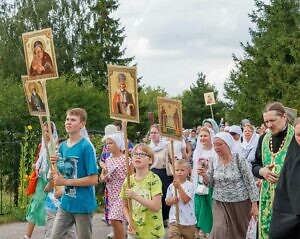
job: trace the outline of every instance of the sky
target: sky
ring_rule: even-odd
[[[197,72],[203,72],[206,76],[207,82],[215,86],[219,92],[221,99],[224,92],[224,83],[234,65],[232,55],[242,56],[243,52],[240,43],[250,41],[249,27],[253,27],[248,16],[254,8],[254,0],[132,0],[119,0],[120,5],[114,16],[120,19],[121,26],[125,27],[125,33],[126,37],[123,45],[126,49],[126,56],[134,56],[137,64],[138,76],[143,76],[142,83],[153,87],[159,86],[165,89],[170,97],[181,95],[184,90],[188,90],[197,79]]]

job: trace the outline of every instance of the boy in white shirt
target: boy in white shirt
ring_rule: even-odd
[[[172,184],[168,188],[166,198],[166,204],[171,207],[169,215],[169,227],[168,238],[177,239],[196,239],[195,235],[196,229],[195,225],[196,223],[196,219],[194,209],[194,190],[193,185],[190,181],[186,180],[190,170],[189,164],[186,160],[182,159],[175,162],[175,171],[174,180]],[[176,206],[177,202],[179,209],[179,221],[176,220]],[[175,187],[177,191],[177,197],[175,197]]]

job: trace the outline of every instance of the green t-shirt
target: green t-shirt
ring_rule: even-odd
[[[137,239],[155,239],[163,237],[165,233],[162,216],[162,211],[160,208],[159,212],[153,212],[138,202],[132,199],[132,212],[133,222],[135,227]],[[131,189],[137,193],[141,196],[145,198],[150,199],[157,195],[162,194],[162,184],[160,179],[157,175],[150,171],[147,176],[143,179],[139,181],[135,179],[135,175],[131,175],[130,178]],[[123,200],[127,200],[125,193],[127,186],[127,181],[125,180],[122,186],[120,196]]]

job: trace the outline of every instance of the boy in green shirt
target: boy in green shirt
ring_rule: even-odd
[[[152,149],[147,144],[137,144],[132,151],[132,163],[135,169],[135,174],[130,176],[130,188],[128,188],[127,180],[124,181],[120,195],[123,200],[123,208],[124,214],[129,224],[128,227],[128,234],[137,239],[155,239],[162,238],[165,233],[163,223],[161,207],[162,185],[160,178],[148,169],[153,162],[154,156]],[[128,199],[131,199],[132,203],[132,221],[130,220],[128,203]]]

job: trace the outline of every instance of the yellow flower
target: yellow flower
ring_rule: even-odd
[[[30,125],[28,125],[27,128],[29,131],[32,130],[32,126]]]

